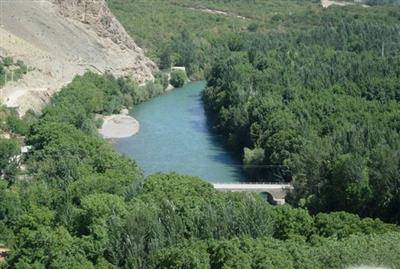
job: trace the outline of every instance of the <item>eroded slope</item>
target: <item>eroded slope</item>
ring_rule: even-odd
[[[0,19],[0,56],[8,55],[22,60],[33,69],[21,81],[8,83],[1,91],[1,99],[7,106],[18,107],[19,112],[23,114],[29,109],[39,110],[53,93],[71,80],[77,74],[81,74],[87,69],[99,72],[109,71],[116,75],[130,75],[140,83],[153,78],[152,74],[156,68],[155,64],[144,56],[143,52],[126,33],[123,28],[110,12],[104,0],[86,0],[82,1],[72,0],[18,1],[9,1],[1,0]]]

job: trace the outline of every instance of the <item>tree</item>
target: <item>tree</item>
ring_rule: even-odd
[[[171,85],[175,87],[176,88],[181,87],[186,83],[187,79],[186,72],[182,70],[174,70],[171,72],[171,76],[170,81]]]
[[[160,56],[160,69],[163,70],[165,69],[166,70],[171,68],[172,64],[171,53],[169,49],[165,49]]]
[[[276,214],[274,218],[275,220],[274,237],[285,240],[293,237],[295,238],[302,237],[307,240],[314,232],[314,221],[307,211],[303,209],[294,209],[287,206],[283,206],[276,208],[275,213]]]
[[[231,241],[226,241],[218,242],[213,246],[211,248],[210,261],[211,269],[229,269],[227,268],[236,269],[251,269],[251,259],[249,254],[239,248],[240,244],[239,240],[233,240]]]
[[[243,162],[245,169],[249,174],[255,177],[258,177],[261,173],[262,169],[262,165],[264,161],[265,156],[264,151],[264,149],[260,148],[250,149],[245,147],[244,149],[244,153]]]
[[[210,269],[210,260],[209,255],[207,252],[207,245],[201,242],[197,243],[198,242],[191,244],[190,243],[184,244],[180,244],[175,247],[172,247],[162,251],[153,258],[156,262],[155,268],[176,269]]]
[[[16,140],[0,138],[0,153],[1,151],[0,160],[0,168],[1,176],[10,181],[17,171],[19,160],[17,156],[20,152],[20,148],[19,145]]]

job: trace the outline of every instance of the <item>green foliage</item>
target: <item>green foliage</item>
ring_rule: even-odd
[[[256,166],[261,166],[265,157],[264,153],[264,149],[260,148],[250,149],[245,147],[244,149],[243,160],[244,168],[247,172],[249,175],[253,176],[253,175],[257,176],[259,174],[258,170],[261,168]]]
[[[167,49],[165,50],[164,50],[160,56],[160,61],[159,65],[161,70],[169,70],[171,68],[172,64],[171,52]]]
[[[194,268],[253,268],[257,269],[266,268],[302,268],[306,269],[315,268],[347,268],[350,266],[380,266],[394,268],[399,267],[400,257],[396,247],[400,242],[400,238],[398,234],[392,234],[390,233],[383,236],[351,236],[343,241],[329,240],[323,240],[319,243],[310,245],[300,241],[280,241],[268,238],[253,239],[244,237],[230,240],[226,240],[202,242],[195,241],[182,243],[175,247],[162,250],[158,257],[158,268],[186,268],[178,263],[174,264],[175,267],[169,266],[172,259],[179,261],[187,257],[188,249],[201,249],[202,251],[197,253],[196,259],[197,263],[203,265]],[[206,247],[203,245],[208,245],[207,252],[204,251]]]
[[[171,72],[171,76],[170,81],[171,85],[175,87],[176,88],[181,87],[186,83],[187,79],[186,72],[182,70],[174,70]]]
[[[179,245],[178,246],[169,248],[161,252],[156,254],[153,258],[153,262],[155,261],[154,268],[177,269],[177,268],[184,269],[209,269],[210,267],[209,255],[207,252],[207,245],[200,242],[197,244],[193,244],[189,247],[183,247]]]
[[[53,229],[45,226],[41,226],[37,230],[31,231],[33,230],[22,229],[17,236],[18,240],[15,244],[14,249],[8,258],[8,264],[5,268],[72,268],[76,269],[81,268],[89,269],[90,268],[94,268],[93,264],[88,260],[85,257],[81,251],[78,243],[68,232],[68,231],[62,228]]]
[[[166,90],[169,85],[168,75],[169,74],[160,72],[156,74],[155,77],[156,84],[158,84],[162,85],[164,91],[165,90]]]
[[[4,57],[2,61],[4,66],[7,67],[9,67],[13,65],[14,63],[14,61],[12,57]]]
[[[229,1],[207,0],[179,0],[171,1],[153,0],[149,1],[119,0],[108,0],[109,6],[113,12],[128,32],[140,46],[148,49],[149,56],[159,63],[160,69],[167,69],[174,65],[185,66],[189,77],[204,78],[204,72],[210,68],[213,60],[218,57],[221,51],[225,51],[226,39],[233,33],[252,31],[259,31],[264,32],[276,29],[289,29],[310,26],[319,19],[311,16],[319,13],[321,8],[318,3],[310,1],[295,1],[291,0],[271,1]],[[229,15],[207,12],[206,8],[218,11],[224,11]],[[282,20],[277,22],[270,19],[274,16],[279,16]],[[293,15],[289,10],[296,11]],[[238,16],[245,16],[245,20]]]
[[[175,174],[157,174],[148,178],[136,200],[132,202],[125,224],[113,225],[116,231],[115,240],[111,243],[113,256],[117,257],[117,264],[131,267],[152,268],[148,259],[160,248],[176,244],[187,239],[229,238],[238,235],[258,236],[272,234],[271,212],[272,208],[257,196],[233,194],[222,194],[217,192],[208,184],[197,178],[182,176]],[[193,259],[190,263],[202,268],[202,264]],[[193,253],[189,252],[187,259],[191,259]],[[134,246],[129,242],[138,242]]]
[[[13,58],[11,57],[3,57],[5,58],[0,58],[0,88],[5,85],[8,81],[15,81],[19,80],[22,76],[28,72],[28,67],[20,60],[19,60],[15,63]]]
[[[136,87],[128,80],[117,80],[109,75],[102,76],[87,72],[84,76],[78,77],[53,98],[52,103],[45,110],[37,122],[33,122],[33,126],[27,130],[27,143],[33,147],[27,161],[31,182],[18,181],[2,190],[0,226],[5,225],[7,234],[1,234],[13,247],[12,255],[9,256],[6,268],[93,268],[96,263],[111,269],[111,265],[103,257],[109,243],[107,221],[111,218],[122,217],[126,212],[124,195],[135,192],[142,180],[142,174],[134,163],[116,153],[109,144],[98,137],[95,131],[94,113],[109,113],[118,110],[124,101],[122,97],[123,93],[135,93]],[[13,140],[1,140],[1,151],[11,156],[19,149]],[[11,118],[8,125],[12,125],[19,118]],[[4,155],[4,166],[9,164],[8,158]],[[12,202],[16,208],[11,207]]]
[[[32,125],[37,122],[37,115],[31,110],[27,111],[25,115],[21,119],[16,110],[13,108],[0,107],[0,131],[14,137],[18,137],[27,135]]]
[[[210,251],[211,253],[210,258],[210,262],[211,268],[223,268],[242,269],[240,268],[247,269],[251,269],[251,260],[250,256],[241,249],[238,241],[233,241],[227,242],[221,241],[223,242],[219,242],[214,246],[212,246]]]
[[[375,16],[375,12],[361,11],[357,6],[346,9],[329,9],[322,13],[312,15],[320,18],[321,22],[308,29],[294,29],[281,33],[243,33],[232,35],[226,42],[230,52],[225,54],[216,61],[208,75],[208,86],[203,95],[207,111],[214,119],[215,128],[225,136],[229,145],[242,154],[244,166],[250,177],[263,181],[293,181],[294,191],[289,198],[294,205],[305,206],[313,212],[345,210],[365,216],[378,217],[398,223],[400,219],[398,192],[399,158],[398,150],[400,141],[399,127],[400,103],[399,80],[400,70],[397,66],[400,38],[395,33],[399,26],[388,7],[374,7],[385,13],[385,17]],[[363,13],[363,17],[354,17],[356,12]]]
[[[391,5],[389,4],[395,5],[399,5],[400,3],[398,0],[364,0],[366,1],[362,1],[367,5],[373,6],[380,5]]]
[[[247,27],[248,31],[252,32],[256,32],[259,27],[259,24],[258,24],[254,22],[252,23]]]
[[[8,189],[9,183],[4,180],[0,180],[0,241],[5,243],[12,242],[13,236],[11,227],[7,227],[7,223],[11,220],[15,219],[17,217],[21,214],[21,207],[19,199],[20,199],[19,195],[9,188]]]
[[[10,115],[7,119],[6,124],[9,130],[12,132],[17,134],[24,135],[28,134],[30,126],[30,125],[27,120],[21,119],[16,115]]]
[[[62,91],[55,96],[52,101],[52,105],[45,108],[42,121],[60,122],[68,123],[85,132],[90,134],[97,133],[96,126],[97,122],[93,121],[93,117],[94,113],[107,114],[118,113],[124,107],[130,108],[134,105],[160,94],[163,93],[163,86],[160,85],[163,81],[150,82],[144,86],[140,87],[134,82],[128,78],[119,78],[117,79],[110,74],[103,76],[94,73],[88,72],[82,76],[78,76]]]
[[[217,130],[225,131],[231,146],[246,149],[243,157],[249,171],[260,177],[265,175],[286,180],[293,174],[298,185],[291,199],[299,204],[304,204],[314,211],[348,208],[366,215],[397,216],[399,196],[394,192],[398,177],[398,73],[398,28],[390,24],[397,19],[396,14],[389,15],[388,7],[376,7],[381,12],[371,15],[367,9],[348,8],[344,11],[336,9],[322,10],[313,0],[251,1],[180,0],[171,2],[109,0],[110,4],[130,32],[142,37],[138,41],[149,45],[154,57],[166,52],[163,62],[184,65],[191,76],[198,76],[209,68],[208,87],[204,97],[208,110],[216,115]],[[174,174],[156,174],[145,178],[134,162],[118,154],[97,135],[95,114],[110,114],[148,99],[163,92],[166,86],[166,74],[158,74],[155,81],[140,87],[130,79],[88,73],[77,77],[57,94],[38,119],[26,118],[29,128],[22,129],[32,150],[27,157],[27,176],[19,180],[8,182],[0,179],[0,240],[6,242],[11,251],[3,268],[189,268],[213,269],[226,268],[344,268],[359,264],[399,267],[400,230],[398,226],[344,212],[311,214],[306,210],[289,207],[273,207],[256,194],[216,192],[210,184],[198,178]],[[189,9],[194,3],[246,16],[247,20]],[[266,24],[279,28],[278,33],[269,33]],[[12,152],[9,140],[0,152]],[[255,21],[259,25],[255,32],[251,32]],[[358,22],[354,16],[366,17]],[[210,68],[213,59],[220,60]],[[252,170],[266,164],[267,168]]]
[[[17,171],[19,161],[17,157],[18,156],[20,152],[20,148],[19,144],[16,140],[0,138],[0,153],[1,151],[0,160],[0,173],[1,177],[7,180],[12,181]]]
[[[356,215],[351,214],[343,212],[333,212],[328,214],[326,213],[320,213],[315,216],[314,221],[314,225],[316,230],[319,236],[328,237],[332,237],[340,239],[346,238],[353,234],[381,234],[392,231],[398,231],[398,227],[393,225],[384,224],[383,222],[378,219],[373,220],[369,218],[361,219]]]
[[[310,238],[311,235],[315,233],[314,230],[314,223],[313,219],[306,210],[300,209],[294,210],[287,206],[277,207],[275,211],[276,216],[275,221],[274,237],[281,239],[285,239],[303,237],[305,241]]]

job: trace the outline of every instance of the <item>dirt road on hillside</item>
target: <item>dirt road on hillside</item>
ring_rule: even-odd
[[[213,14],[226,16],[230,17],[234,17],[245,20],[246,19],[247,19],[246,17],[236,14],[224,11],[221,10],[208,8],[204,7],[199,7],[200,6],[196,7],[188,7],[188,9],[203,12]]]
[[[361,3],[347,2],[338,1],[326,0],[321,0],[321,4],[324,8],[328,8],[328,7],[333,5],[342,6],[354,5],[358,4],[364,7],[368,7],[370,6]]]

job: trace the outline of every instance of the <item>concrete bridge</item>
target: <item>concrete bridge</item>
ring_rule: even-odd
[[[280,205],[285,203],[285,196],[289,190],[293,189],[293,185],[286,183],[214,183],[213,186],[216,190],[220,191],[245,192],[269,193],[272,197],[275,202]]]

